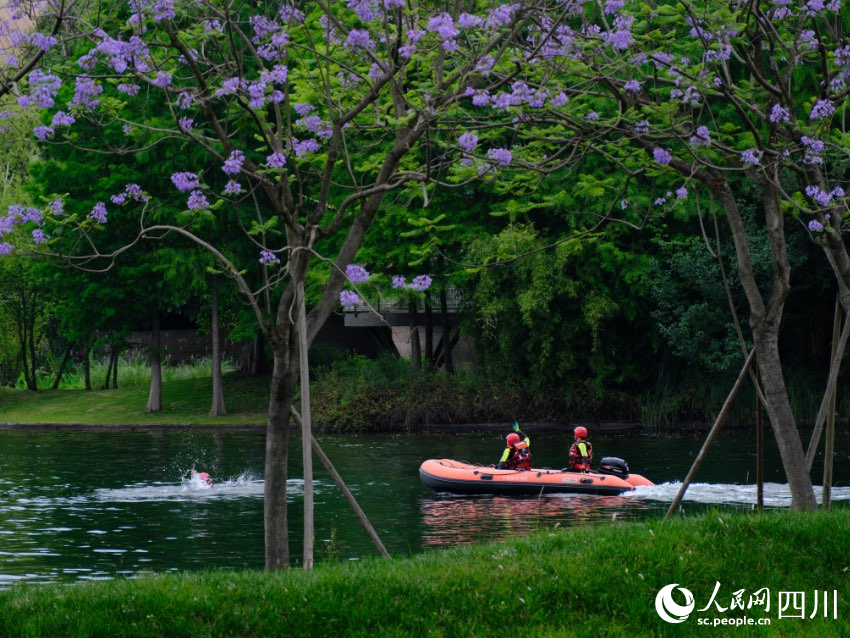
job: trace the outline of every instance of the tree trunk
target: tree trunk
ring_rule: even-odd
[[[62,379],[68,361],[70,357],[73,350],[73,345],[69,345],[66,349],[58,370],[57,375],[51,387],[54,390],[58,389]]]
[[[222,352],[220,340],[219,315],[217,283],[217,278],[214,274],[210,279],[211,305],[211,328],[212,362],[212,402],[210,412],[210,416],[214,417],[223,416],[227,414],[224,396],[221,361],[222,357]]]
[[[431,371],[434,367],[433,322],[433,315],[432,311],[430,293],[426,293],[425,302],[425,356],[426,366]]]
[[[31,383],[30,390],[38,392],[37,377],[37,360],[35,344],[36,318],[36,299],[33,295],[32,304],[29,320],[29,327],[28,342],[30,362]]]
[[[288,430],[291,406],[293,402],[296,378],[290,363],[295,359],[290,351],[291,339],[288,334],[286,339],[273,338],[274,361],[270,391],[266,437],[264,500],[264,523],[265,563],[266,569],[273,570],[285,569],[289,567],[288,522],[287,509],[287,486],[289,439]]]
[[[419,335],[418,318],[418,301],[411,301],[409,304],[409,323],[412,365],[414,370],[419,370],[421,367],[421,348]]]
[[[443,358],[445,365],[445,369],[448,374],[454,374],[454,367],[452,355],[452,345],[450,335],[451,325],[448,313],[447,294],[445,285],[443,285],[440,290],[439,294],[443,336],[442,335],[443,353]]]
[[[161,347],[161,327],[158,302],[154,302],[152,315],[151,338],[149,354],[150,370],[151,373],[149,395],[146,410],[149,413],[162,411],[162,382]]]
[[[778,344],[779,330],[785,300],[790,289],[790,267],[785,250],[784,226],[777,192],[772,184],[763,182],[765,223],[772,254],[771,271],[772,278],[769,300],[766,305],[756,281],[746,231],[734,196],[723,178],[719,177],[711,184],[714,194],[722,204],[730,226],[738,260],[738,274],[750,307],[750,323],[766,400],[766,409],[779,449],[792,498],[791,508],[797,510],[816,509],[816,501],[810,476],[806,468],[805,457],[785,385]]]
[[[84,369],[85,389],[87,391],[92,391],[91,378],[91,355],[90,350],[87,346],[84,353],[83,364]]]
[[[110,349],[108,362],[105,379],[103,384],[102,389],[105,390],[109,389],[113,366],[117,364],[116,359],[116,352],[114,344],[110,344]]]
[[[113,363],[111,371],[112,371],[112,389],[118,389],[118,366],[119,362],[120,348],[117,342],[113,344],[113,348],[112,357]]]

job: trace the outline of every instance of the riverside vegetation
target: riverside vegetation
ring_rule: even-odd
[[[846,509],[813,513],[772,512],[761,514],[720,512],[642,523],[616,523],[543,532],[527,537],[394,559],[320,564],[311,572],[220,571],[205,573],[158,575],[72,585],[19,586],[0,592],[0,635],[69,638],[89,636],[134,637],[276,636],[296,632],[301,636],[479,636],[503,634],[507,621],[529,636],[686,636],[712,633],[697,624],[699,619],[766,618],[770,626],[718,627],[713,635],[842,637],[850,635],[850,562],[845,545],[850,516]],[[654,601],[659,590],[672,582],[693,592],[696,610],[681,624],[668,624],[657,615]],[[790,591],[806,592],[806,618],[780,616],[778,594]],[[744,603],[759,589],[769,588],[770,608],[729,609],[734,595],[742,589]],[[812,614],[812,596],[828,592],[829,608],[825,619],[822,605]],[[721,584],[714,603],[706,611],[717,582]],[[832,610],[833,590],[837,591],[837,610]]]
[[[357,356],[344,358],[319,356],[310,376],[314,423],[324,429],[340,432],[409,431],[437,424],[506,422],[518,418],[533,422],[566,423],[584,421],[615,421],[641,423],[648,430],[674,429],[681,421],[711,423],[729,387],[709,384],[704,388],[679,391],[663,385],[634,396],[619,392],[572,391],[531,388],[509,373],[496,374],[484,369],[461,368],[455,374],[413,369],[408,361],[387,355],[373,359]],[[214,418],[209,416],[211,389],[209,358],[178,365],[164,365],[163,411],[155,413],[144,412],[151,375],[146,361],[132,358],[121,363],[118,389],[83,391],[83,380],[77,369],[65,374],[60,390],[35,392],[0,387],[0,423],[31,423],[159,425],[265,425],[269,376],[241,377],[233,363],[225,364],[224,384],[228,415]],[[809,378],[791,374],[788,381],[789,393],[802,422],[812,421],[821,401]],[[745,388],[734,404],[728,427],[753,423],[752,389]],[[106,361],[97,361],[92,367],[92,380],[105,378]]]

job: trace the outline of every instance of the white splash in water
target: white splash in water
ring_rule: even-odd
[[[691,483],[682,500],[707,504],[734,504],[755,505],[757,501],[756,485]],[[681,487],[681,482],[672,482],[651,486],[642,486],[622,496],[641,499],[672,502]],[[770,507],[788,507],[791,503],[791,493],[787,484],[764,483],[764,505]],[[831,491],[831,501],[850,501],[850,487],[833,487]],[[815,492],[818,502],[822,502],[822,488],[816,485]]]

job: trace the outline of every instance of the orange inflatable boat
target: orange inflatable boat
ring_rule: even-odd
[[[638,486],[654,484],[643,476],[629,472],[627,462],[615,457],[606,457],[601,460],[599,470],[583,473],[564,470],[543,469],[519,470],[495,469],[491,466],[480,466],[447,459],[429,459],[422,463],[419,471],[422,482],[436,491],[463,494],[510,494],[575,493],[598,495],[616,495],[633,490]]]

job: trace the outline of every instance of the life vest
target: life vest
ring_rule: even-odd
[[[571,446],[569,452],[569,468],[574,470],[585,471],[590,470],[590,464],[593,455],[592,450],[592,446],[589,441],[583,440],[581,441],[575,441]],[[583,443],[585,446],[586,456],[583,456],[578,446]]]
[[[531,453],[528,445],[525,441],[521,441],[513,446],[512,446],[510,454],[506,462],[506,468],[514,470],[529,470],[532,468]]]

